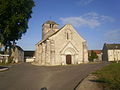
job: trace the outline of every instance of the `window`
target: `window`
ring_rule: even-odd
[[[50,24],[50,28],[53,28],[54,24]]]
[[[72,34],[70,30],[67,30],[66,33],[66,39],[68,40],[72,39]]]
[[[67,41],[69,38],[69,34],[67,32]]]
[[[52,24],[50,24],[50,28],[52,28]]]

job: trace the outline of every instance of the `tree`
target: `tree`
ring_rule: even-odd
[[[22,35],[25,33],[26,33],[28,26],[28,22],[31,17],[32,9],[34,5],[34,4],[33,0],[0,0],[0,43],[4,45],[6,50],[8,46],[10,50],[11,46],[11,45],[15,44],[15,41],[19,39],[21,39]]]
[[[96,60],[98,58],[97,54],[93,51],[91,51],[91,53],[88,58],[90,62],[93,62],[95,58]]]

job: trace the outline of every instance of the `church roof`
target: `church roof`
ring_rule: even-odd
[[[46,24],[57,24],[58,25],[56,22],[49,20],[44,23]]]
[[[50,35],[46,38],[40,41],[35,45],[37,45],[45,41],[49,38],[57,33],[62,30],[65,26],[69,25],[73,26],[70,24],[65,24],[64,26],[52,34]],[[53,20],[53,22],[54,22],[54,21]]]
[[[46,38],[37,43],[36,45],[41,43],[45,41],[49,38],[57,33],[63,28],[64,28],[64,26],[58,30]]]

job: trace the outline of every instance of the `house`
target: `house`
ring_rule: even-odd
[[[103,51],[102,49],[103,54],[102,57],[103,61],[118,61],[116,62],[120,61],[120,44],[107,44],[105,43],[103,47]]]
[[[24,58],[25,62],[34,62],[35,58],[35,51],[24,51]]]
[[[2,62],[7,63],[8,61],[8,59],[9,55],[3,53],[5,52],[1,51],[0,52],[0,63],[4,63]]]
[[[24,60],[24,53],[23,49],[19,46],[15,45],[13,46],[12,44],[11,51],[11,58],[12,62],[18,63],[19,62],[23,62]],[[8,48],[7,50],[7,54],[3,54],[5,53],[2,51],[0,51],[0,62],[4,62],[7,63],[8,61],[9,54],[8,53]]]
[[[97,59],[94,59],[94,62],[98,62],[102,61],[102,50],[88,50],[88,55],[91,56],[91,53],[92,51],[95,52],[98,57]]]
[[[16,46],[12,46],[12,50],[10,51],[12,51],[11,56],[13,58],[13,62],[17,63],[18,62],[24,62],[24,53],[23,49],[19,46],[15,45]]]
[[[87,63],[88,61],[88,56],[87,43],[85,39],[83,39],[73,27],[72,25],[68,24],[64,25],[63,27],[59,29],[58,26],[59,26],[56,22],[52,21],[49,21],[45,22],[42,26],[42,40],[37,43],[36,45],[35,58],[36,56],[35,62],[36,64],[41,65],[63,65],[74,64]]]

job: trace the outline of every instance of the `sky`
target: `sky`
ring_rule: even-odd
[[[27,32],[22,36],[21,40],[19,40],[17,41],[17,45],[21,46],[24,50],[35,50],[35,44],[36,44],[41,40],[42,34],[42,24],[47,21],[50,20],[54,21],[59,24],[59,28],[60,28],[66,24],[71,24],[77,31],[87,42],[88,48],[89,50],[96,49],[102,49],[104,43],[120,43],[120,0],[34,0],[35,4],[35,5],[33,8],[32,18],[29,21]]]

